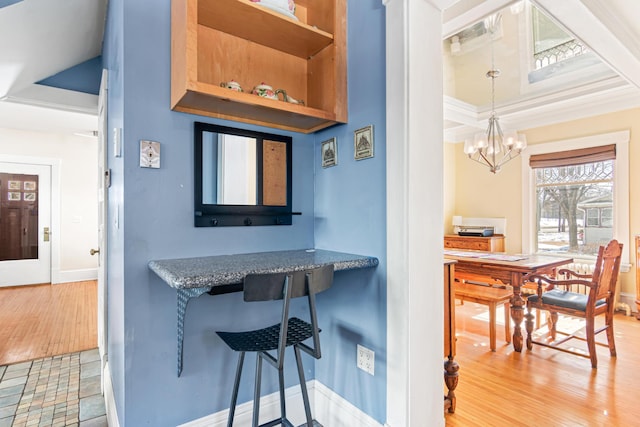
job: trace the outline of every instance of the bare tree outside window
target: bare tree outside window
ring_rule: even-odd
[[[580,255],[596,255],[599,246],[609,241],[613,235],[613,188],[614,166],[613,159],[591,163],[577,165],[541,168],[535,170],[537,198],[537,250],[541,252],[564,253]]]

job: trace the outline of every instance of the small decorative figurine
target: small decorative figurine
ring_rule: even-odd
[[[294,98],[288,95],[284,89],[279,89],[275,91],[276,96],[277,95],[282,94],[283,96],[282,102],[283,101],[295,104],[304,105],[305,105],[303,100],[297,100]]]
[[[239,92],[243,92],[242,88],[241,88],[240,84],[233,80],[229,80],[231,81],[220,83],[220,86],[225,88]]]
[[[255,86],[251,93],[256,95],[270,99],[278,100],[278,98],[272,87],[263,82],[259,85]]]

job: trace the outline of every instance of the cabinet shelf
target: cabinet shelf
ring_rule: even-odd
[[[216,0],[212,1],[200,1],[198,5],[198,24],[214,29],[305,59],[309,58],[333,42],[333,35],[270,10],[248,0]]]
[[[172,0],[172,73],[171,106],[173,110],[306,133],[347,121],[346,54],[346,0],[326,0],[322,2],[298,0],[296,13],[298,21],[247,0]],[[290,97],[304,101],[305,105],[264,98],[249,93],[253,87],[264,82],[276,89],[284,89]],[[238,82],[246,92],[238,92],[219,86],[230,79]]]

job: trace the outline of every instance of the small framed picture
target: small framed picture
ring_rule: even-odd
[[[337,165],[337,143],[335,137],[328,140],[324,141],[321,145],[322,167],[325,168]]]
[[[36,193],[32,192],[24,192],[23,195],[24,193],[23,197],[24,201],[36,201]]]
[[[11,190],[20,190],[22,182],[20,181],[8,181],[8,189]]]
[[[374,157],[374,144],[373,125],[370,125],[357,130],[354,133],[354,157],[356,160],[360,160]]]
[[[8,192],[8,200],[11,201],[20,201],[21,199],[21,193],[19,192]]]
[[[34,181],[25,181],[24,184],[24,190],[29,191],[35,191],[36,189],[36,182]]]

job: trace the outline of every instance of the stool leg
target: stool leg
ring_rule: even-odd
[[[300,351],[297,345],[294,345],[295,354],[300,384],[305,410],[306,417],[307,421],[307,427],[313,427],[313,422],[310,407],[303,367],[302,362]]]
[[[507,343],[511,343],[511,338],[510,325],[511,321],[510,312],[510,304],[509,302],[505,302],[504,306],[505,324],[505,340]]]
[[[280,404],[281,412],[281,421],[283,426],[285,425],[286,415],[285,393],[284,384],[284,380],[283,369],[278,369],[279,383]]]
[[[496,352],[496,303],[489,303],[490,328],[490,347],[491,351]]]
[[[259,419],[260,397],[261,377],[262,357],[260,353],[256,353],[256,373],[254,395],[254,403],[253,418],[252,427],[258,427],[259,423],[258,421]]]
[[[244,360],[245,352],[240,352],[239,354],[237,367],[234,385],[233,389],[231,402],[229,412],[227,427],[232,427],[233,423],[236,406],[239,387],[239,383],[241,378],[242,369]]]

